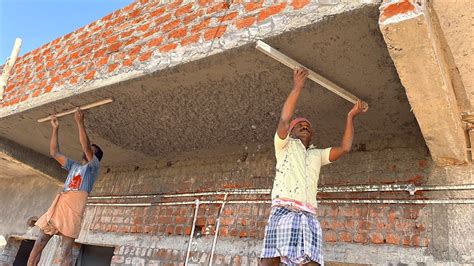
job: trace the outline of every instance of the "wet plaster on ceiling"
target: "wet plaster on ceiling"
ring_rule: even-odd
[[[108,165],[126,164],[130,162],[161,158],[175,154],[190,153],[200,154],[204,150],[209,151],[253,144],[259,144],[271,147],[274,133],[282,105],[292,86],[292,74],[291,70],[256,50],[252,44],[200,60],[69,98],[0,120],[0,135],[44,154],[48,154],[50,130],[49,123],[38,124],[35,120],[54,111],[59,111],[107,97],[113,97],[116,102],[86,112],[87,123],[93,142],[97,142],[104,148],[106,155],[104,162]],[[356,120],[356,144],[364,143],[367,149],[378,149],[409,146],[424,146],[424,142],[407,100],[405,91],[400,82],[378,27],[378,11],[376,7],[365,7],[358,10],[330,17],[316,24],[266,40],[271,45],[370,103],[370,111]],[[316,131],[315,143],[321,146],[337,145],[342,136],[346,115],[353,105],[311,81],[307,81],[296,112],[312,120]],[[61,140],[63,152],[79,158],[81,152],[73,117],[61,118]]]

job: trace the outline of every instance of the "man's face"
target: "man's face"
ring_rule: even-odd
[[[91,149],[94,155],[95,153],[96,155],[97,150],[96,146],[92,146]]]
[[[313,130],[308,122],[304,121],[302,121],[294,126],[291,132],[292,137],[297,138],[301,140],[304,140],[311,141],[313,134]]]

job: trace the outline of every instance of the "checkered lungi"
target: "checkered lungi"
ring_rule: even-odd
[[[319,263],[320,265],[324,265],[322,249],[322,231],[316,215],[302,211],[292,210],[282,207],[273,207],[265,230],[264,245],[260,258],[270,258],[279,257],[284,264],[293,265],[308,263],[312,261]]]

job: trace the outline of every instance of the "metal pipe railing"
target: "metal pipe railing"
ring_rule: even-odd
[[[225,194],[232,195],[258,195],[256,194],[263,195],[270,194],[272,189],[236,189],[238,190],[220,191],[199,192],[191,193],[169,194],[159,194],[137,195],[121,195],[99,196],[89,196],[88,199],[128,199],[149,198],[167,198],[190,197],[204,196],[225,195]]]
[[[331,199],[317,200],[318,203],[323,204],[474,204],[474,199],[470,198],[464,199],[418,199],[412,200],[390,199]],[[194,201],[182,201],[178,202],[147,203],[87,203],[88,206],[105,206],[126,207],[133,206],[137,207],[158,206],[168,206],[187,205],[191,205],[195,203]],[[227,201],[227,204],[270,204],[272,200],[235,200],[233,201]],[[206,201],[200,201],[200,204],[222,204],[226,201],[220,200],[210,200]]]
[[[200,202],[197,198],[194,202],[195,206],[195,210],[191,232],[186,254],[185,265],[186,266],[188,265],[188,263],[191,247],[193,239],[196,222],[196,218],[197,219]]]
[[[413,184],[383,184],[381,185],[355,185],[331,187],[321,187],[318,192],[330,193],[351,192],[387,192],[406,191],[410,193],[410,195],[414,195],[416,191],[438,191],[461,190],[474,190],[474,184],[452,185],[431,185],[417,186]]]
[[[383,184],[381,185],[357,185],[335,186],[326,186],[318,188],[318,192],[329,193],[335,193],[368,192],[389,192],[406,191],[413,195],[417,191],[441,191],[464,190],[474,190],[474,184],[450,185],[431,185],[417,186],[413,184]],[[266,195],[271,193],[271,189],[238,189],[234,190],[200,192],[190,193],[168,194],[155,194],[133,195],[119,195],[97,196],[90,196],[89,199],[99,199],[103,200],[112,199],[134,199],[157,198],[168,198],[191,197],[205,196],[226,195],[224,194],[233,195]]]
[[[214,238],[211,250],[211,254],[209,264],[209,266],[211,266],[213,265],[213,261],[215,250],[216,245],[219,232],[220,224],[222,213],[224,209],[225,205],[227,201],[228,194],[225,194],[225,196],[220,210],[217,219],[217,221]]]

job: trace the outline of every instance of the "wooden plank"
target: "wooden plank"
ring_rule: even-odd
[[[322,86],[331,91],[350,102],[355,104],[359,98],[347,91],[331,81],[311,70],[294,60],[275,49],[269,45],[262,41],[257,41],[256,49],[257,49],[276,60],[292,69],[299,68],[304,68],[308,70],[308,79],[312,80]],[[365,108],[368,108],[368,104],[363,101]]]
[[[80,106],[78,107],[82,110],[85,110],[89,109],[103,105],[114,102],[112,98],[108,98],[106,99],[105,99],[98,101],[85,105]],[[70,109],[70,110],[55,114],[56,117],[60,117],[72,114],[76,111],[76,108],[72,109]],[[51,120],[52,115],[49,116],[44,118],[38,119],[38,122],[45,122]]]
[[[3,99],[3,96],[10,73],[15,63],[21,47],[22,41],[20,38],[16,38],[11,54],[4,66],[0,80],[0,99]]]

